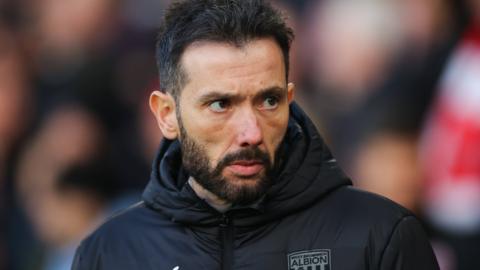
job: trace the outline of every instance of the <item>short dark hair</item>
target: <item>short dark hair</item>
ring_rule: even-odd
[[[260,38],[273,38],[282,50],[287,78],[289,70],[289,52],[291,43],[294,37],[292,29],[288,27],[282,14],[271,6],[268,2],[261,0],[183,0],[174,2],[167,11],[159,33],[156,48],[156,58],[159,71],[161,89],[170,93],[177,98],[187,79],[186,75],[180,64],[180,59],[186,47],[197,41],[204,41],[225,42],[240,47],[253,40]]]

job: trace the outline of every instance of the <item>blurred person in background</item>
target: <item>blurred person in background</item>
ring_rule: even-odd
[[[412,134],[405,133],[392,130],[379,130],[368,135],[360,145],[353,169],[358,184],[361,188],[384,196],[419,214],[418,205],[422,190],[422,180],[418,163],[417,152],[417,142],[416,137]]]
[[[46,247],[41,249],[38,258],[28,253],[22,257],[22,265],[18,269],[38,269],[53,270],[68,269],[72,262],[74,251],[80,240],[88,234],[102,219],[105,212],[106,202],[114,196],[115,188],[112,181],[110,164],[103,158],[105,151],[103,151],[105,135],[96,118],[84,109],[76,105],[65,105],[52,111],[47,117],[33,137],[27,144],[19,162],[16,185],[17,196],[23,207],[36,235],[40,239],[39,247]],[[14,249],[27,251],[34,251],[28,246],[17,246],[14,245]],[[22,245],[21,235],[17,235],[17,245]],[[33,246],[34,241],[23,244]]]
[[[0,179],[5,179],[7,171],[7,164],[11,155],[20,139],[28,126],[31,109],[31,90],[28,81],[28,74],[24,64],[24,60],[18,47],[15,37],[0,25],[0,59]]]
[[[109,137],[109,141],[104,141],[105,146],[100,151],[117,170],[111,170],[117,181],[113,190],[121,190],[126,195],[117,198],[108,204],[123,205],[123,200],[130,202],[130,195],[140,193],[135,187],[143,187],[148,178],[148,171],[141,168],[148,168],[152,156],[143,157],[144,154],[131,151],[134,147],[145,148],[139,122],[144,116],[137,116],[138,98],[143,93],[142,89],[156,74],[154,60],[150,58],[154,48],[145,49],[144,43],[149,35],[144,35],[141,41],[124,33],[131,28],[121,22],[123,19],[118,7],[119,3],[112,1],[34,1],[24,0],[9,3],[16,8],[9,13],[19,13],[18,31],[26,48],[24,56],[29,62],[29,70],[34,76],[34,80],[24,80],[32,84],[35,108],[35,121],[33,128],[41,126],[56,108],[66,103],[77,103],[87,107],[91,116]],[[25,206],[21,199],[17,197],[16,215],[8,217],[13,221],[10,240],[13,246],[14,269],[38,269],[34,263],[46,258],[38,250],[35,238],[39,238],[43,244],[44,234],[37,230],[32,233],[28,223],[33,220],[23,218],[21,206]],[[61,121],[55,129],[61,134],[66,135],[62,129],[74,130],[67,121]],[[62,156],[51,161],[61,168],[64,161],[69,156]],[[32,263],[25,259],[25,254],[32,258]],[[126,41],[125,36],[132,39]],[[21,124],[27,122],[17,121]]]
[[[418,163],[418,138],[422,127],[424,116],[429,107],[436,90],[436,85],[449,54],[456,41],[458,28],[455,22],[450,2],[442,0],[414,1],[385,1],[367,0],[365,1],[326,1],[319,5],[317,11],[317,28],[313,28],[316,42],[311,45],[320,52],[315,60],[312,76],[317,76],[310,87],[316,90],[314,101],[320,120],[320,125],[326,124],[326,134],[331,138],[330,143],[340,162],[359,187],[385,196],[421,215],[420,203],[423,187],[421,169]]]
[[[427,108],[434,91],[417,87],[413,81],[428,81],[419,77],[430,77],[434,81],[448,51],[454,31],[450,11],[450,6],[446,0],[410,1],[384,1],[372,0],[350,1],[321,1],[314,5],[306,21],[308,30],[304,32],[307,39],[302,43],[304,55],[301,59],[308,68],[303,88],[311,107],[317,111],[320,127],[324,132],[330,145],[341,163],[345,165],[348,173],[354,175],[354,150],[365,127],[375,125],[370,123],[374,108],[379,107],[386,111],[376,110],[375,114],[390,114],[388,105],[393,105],[390,111],[400,110],[414,118],[422,119],[422,113]],[[407,102],[402,106],[395,105],[395,98]],[[406,106],[411,106],[416,113],[409,113]],[[432,67],[432,71],[422,72]],[[429,74],[418,76],[421,72]],[[404,81],[411,81],[409,86]]]
[[[304,90],[312,96],[308,100],[312,101],[320,118],[320,128],[325,131],[327,140],[336,152],[334,137],[338,135],[337,128],[342,117],[355,109],[378,85],[382,83],[402,45],[404,32],[401,23],[398,18],[397,3],[393,1],[363,0],[350,0],[343,1],[327,0],[314,2],[306,16],[306,29],[303,33],[309,39],[300,44],[303,53],[302,60],[307,66]]]
[[[35,78],[34,82],[37,106],[36,121],[41,121],[53,107],[73,101],[83,104],[98,118],[108,134],[110,147],[105,151],[120,170],[115,172],[120,187],[127,193],[139,193],[148,178],[145,168],[149,168],[149,162],[145,162],[138,150],[143,144],[138,127],[138,109],[144,90],[156,75],[154,60],[151,58],[154,48],[150,47],[154,39],[154,34],[144,33],[150,29],[139,28],[136,21],[126,15],[124,5],[128,5],[129,1],[118,2],[110,0],[90,1],[76,0],[70,1],[42,0],[33,2],[25,7],[25,21],[23,29]],[[163,2],[144,1],[145,5],[163,6]]]
[[[68,62],[81,61],[89,56],[88,53],[95,49],[102,46],[104,42],[108,42],[109,38],[116,32],[112,31],[116,18],[114,10],[114,2],[110,0],[61,1],[57,0],[40,0],[38,1],[28,1],[29,15],[33,23],[31,31],[33,36],[38,41],[34,44],[37,56],[39,57],[40,64],[44,64],[43,68],[56,68],[55,64],[68,64]]]
[[[152,116],[145,113],[145,104],[138,102],[148,97],[144,91],[156,77],[155,62],[152,58],[155,22],[159,16],[139,16],[144,20],[150,20],[150,26],[139,25],[124,14],[128,2],[137,4],[138,10],[149,10],[155,14],[162,13],[161,7],[168,1],[125,1],[119,2],[107,0],[97,1],[54,1],[8,0],[0,2],[1,17],[8,21],[9,28],[19,39],[11,46],[10,37],[4,38],[3,31],[0,39],[1,57],[0,104],[4,104],[0,109],[4,113],[0,117],[6,136],[2,136],[1,141],[10,140],[5,145],[10,147],[13,142],[19,141],[19,149],[28,150],[29,145],[23,142],[20,130],[27,129],[29,136],[40,136],[31,131],[43,128],[53,115],[62,114],[55,111],[60,107],[76,104],[88,113],[109,140],[104,140],[98,154],[111,163],[110,169],[116,181],[111,191],[120,194],[107,203],[109,209],[124,206],[140,196],[140,190],[148,180],[148,168],[161,137],[158,131],[150,134],[144,123],[155,120]],[[0,259],[0,264],[10,260],[9,269],[26,270],[45,268],[51,256],[43,253],[41,245],[48,243],[49,251],[57,250],[58,245],[45,238],[45,233],[35,224],[33,232],[31,221],[38,220],[24,213],[28,205],[22,201],[22,197],[14,192],[15,179],[23,178],[14,175],[24,170],[15,170],[17,161],[1,163],[0,174],[8,173],[9,186],[1,191],[8,195],[0,198],[7,200],[5,215],[0,214],[8,233],[9,251],[8,258]],[[81,161],[70,164],[71,155],[64,154],[45,162],[49,163],[45,171],[63,171],[63,167],[85,167]],[[17,65],[11,65],[10,48],[14,47],[27,65],[23,66],[17,75]],[[56,128],[47,128],[65,136],[68,130],[79,131],[67,121],[57,121]],[[15,85],[29,85],[28,94],[20,89],[4,89],[3,84],[11,86],[13,81]],[[73,118],[72,122],[78,123],[78,117],[73,117],[69,109],[61,111]],[[50,134],[58,145],[63,141],[55,135]],[[64,146],[62,154],[72,150],[72,146]],[[52,183],[62,178],[51,176]],[[48,153],[60,151],[43,148]],[[73,134],[72,142],[79,139]],[[23,76],[23,71],[33,76]]]
[[[7,269],[11,263],[9,258],[12,254],[7,250],[8,230],[8,224],[9,218],[12,212],[10,208],[12,203],[11,186],[13,182],[13,168],[18,150],[26,134],[30,120],[32,110],[31,90],[28,79],[28,72],[25,65],[24,58],[20,49],[17,37],[11,31],[8,27],[0,23],[0,269]]]
[[[109,213],[107,206],[114,190],[114,184],[110,169],[101,158],[96,157],[84,164],[74,164],[64,170],[50,187],[46,187],[45,194],[29,194],[33,196],[46,196],[40,200],[45,201],[34,207],[38,212],[34,218],[39,219],[33,221],[39,235],[48,249],[41,269],[50,270],[65,270],[70,269],[74,256],[75,250],[82,238],[92,231],[100,224]]]
[[[480,252],[480,1],[468,1],[467,6],[471,16],[471,20],[465,29],[445,68],[438,86],[439,91],[429,115],[421,141],[421,163],[425,174],[426,184],[423,201],[425,212],[436,234],[437,245],[436,249],[443,253],[447,253],[444,258],[440,257],[440,262],[450,265],[450,269],[458,270],[475,269],[480,269],[480,263],[477,257]]]
[[[336,138],[340,144],[341,154],[349,157],[349,171],[360,187],[388,197],[420,215],[422,211],[420,206],[424,185],[423,176],[418,157],[418,140],[423,127],[425,117],[435,95],[438,82],[451,51],[456,42],[459,29],[454,25],[450,25],[451,20],[444,20],[446,25],[442,34],[432,35],[437,37],[428,41],[428,48],[425,43],[418,44],[408,38],[407,40],[411,45],[411,50],[403,49],[402,56],[394,65],[384,84],[377,88],[347,117],[343,119],[341,130],[343,134]],[[430,29],[435,32],[439,30]]]
[[[115,50],[112,43],[118,35],[115,2],[111,0],[76,0],[70,1],[48,0],[28,1],[24,11],[26,23],[23,28],[26,45],[30,55],[31,67],[35,76],[35,87],[38,106],[36,116],[41,119],[51,107],[68,100],[75,99],[81,101],[98,114],[104,120],[104,124],[113,126],[117,123],[114,115],[120,111],[118,99],[114,89],[112,78],[113,63],[112,59],[115,55]],[[103,106],[107,101],[109,105],[107,109]]]

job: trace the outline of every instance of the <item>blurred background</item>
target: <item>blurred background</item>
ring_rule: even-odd
[[[25,270],[69,270],[75,249],[81,239],[112,213],[138,200],[149,177],[151,161],[162,137],[148,109],[148,96],[158,85],[154,54],[156,31],[169,1],[155,0],[0,0],[0,269]],[[293,46],[291,79],[298,87],[297,99],[312,117],[342,166],[358,187],[383,195],[414,211],[423,221],[443,270],[480,269],[480,161],[480,0],[278,0],[273,3],[288,16],[288,22],[296,30],[296,40]]]

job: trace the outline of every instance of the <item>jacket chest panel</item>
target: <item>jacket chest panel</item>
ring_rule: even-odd
[[[311,213],[295,215],[284,219],[274,225],[270,225],[258,230],[252,237],[235,249],[234,254],[234,265],[231,269],[253,270],[268,269],[302,270],[363,269],[371,269],[372,262],[368,244],[368,235],[357,234],[355,238],[347,239],[351,233],[344,225],[310,212]]]

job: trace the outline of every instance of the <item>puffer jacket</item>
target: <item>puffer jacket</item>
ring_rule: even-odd
[[[439,269],[428,240],[418,220],[407,210],[384,198],[352,188],[350,181],[341,171],[310,120],[297,105],[291,104],[288,130],[282,145],[281,161],[273,184],[259,202],[245,207],[235,206],[225,213],[218,212],[198,197],[187,182],[188,175],[182,167],[179,141],[163,141],[153,167],[150,181],[144,192],[142,201],[110,219],[86,239],[79,247],[72,267],[73,270],[184,270],[215,269],[256,270],[275,269],[294,270],[358,270],[362,269],[401,270],[430,270]]]

